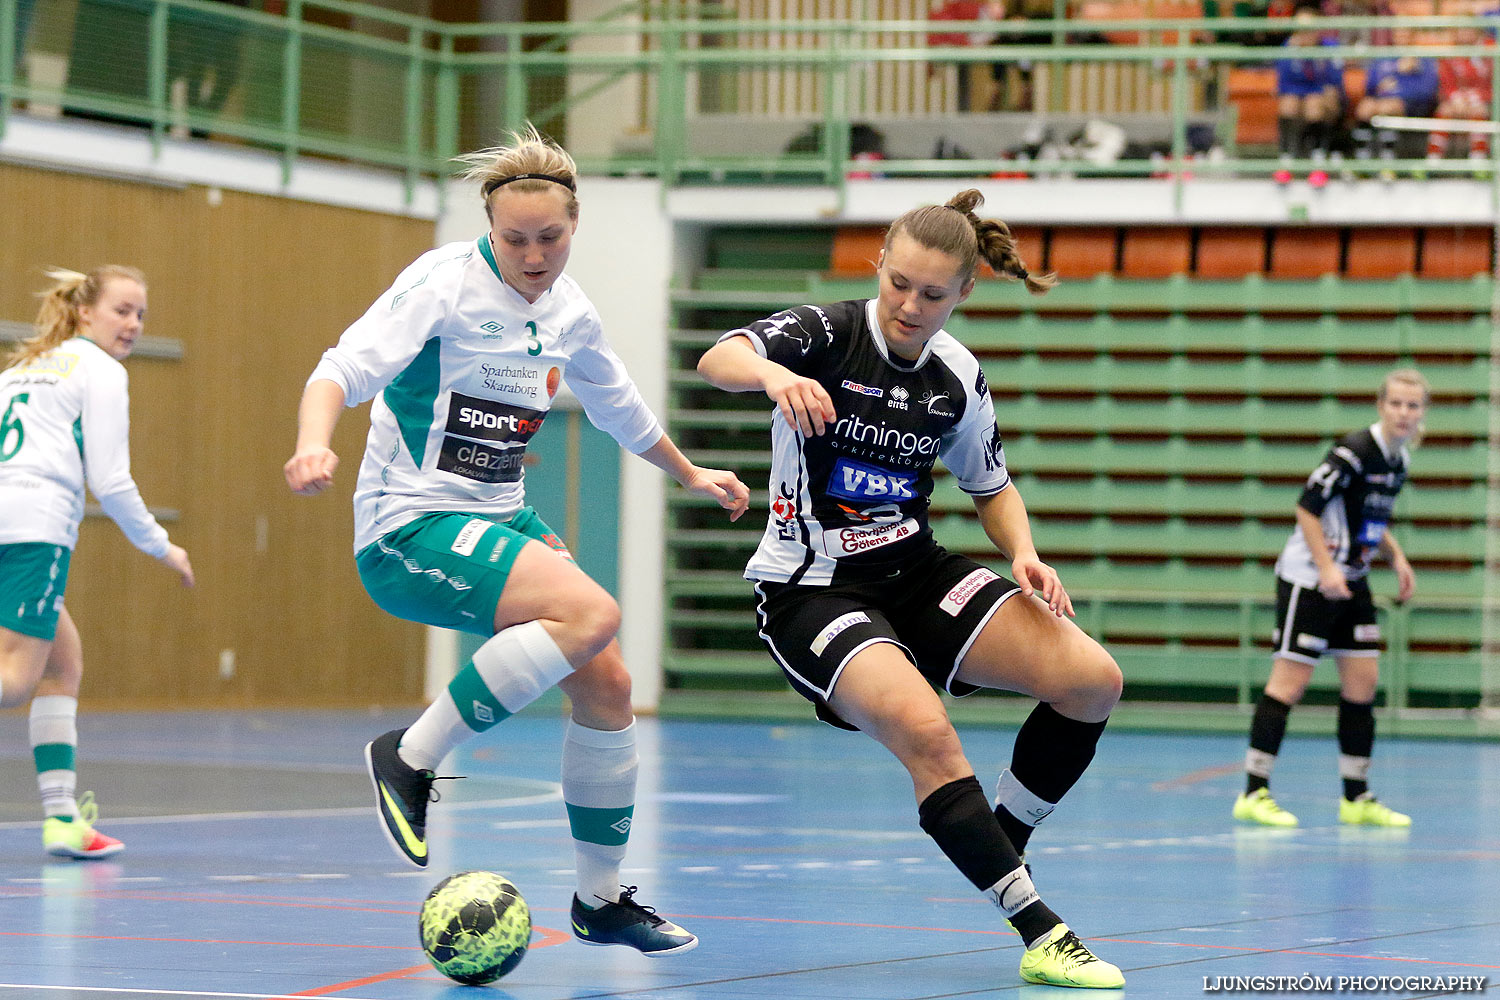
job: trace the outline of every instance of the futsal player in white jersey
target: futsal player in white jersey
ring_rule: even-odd
[[[1097,958],[1042,900],[1021,857],[1033,829],[1085,772],[1123,686],[1121,672],[1107,651],[1070,621],[1071,603],[1055,571],[1037,556],[1023,500],[1009,473],[988,387],[978,360],[942,327],[973,288],[980,260],[1039,294],[1056,279],[1028,273],[1006,225],[973,214],[983,198],[972,188],[941,204],[914,209],[891,223],[877,268],[879,293],[872,299],[790,309],[726,333],[697,365],[710,384],[731,391],[762,391],[773,401],[771,511],[761,543],[745,571],[758,593],[759,634],[794,688],[832,725],[868,733],[900,759],[912,779],[921,827],[1024,938],[1021,976],[1031,983],[1113,989],[1125,985],[1120,969]],[[1011,767],[1001,774],[992,808],[935,689],[962,696],[981,688],[1017,690],[1040,700],[1016,738]],[[1009,563],[1015,582],[937,544],[927,520],[934,462],[939,456],[975,505],[980,525]]]
[[[107,265],[88,274],[62,270],[49,271],[53,284],[43,295],[33,337],[23,342],[0,371],[0,708],[30,702],[29,729],[44,811],[43,848],[53,856],[89,859],[116,855],[125,845],[93,828],[98,812],[90,792],[76,799],[77,701],[83,670],[80,636],[63,602],[69,564],[84,510],[85,484],[133,544],[179,574],[185,586],[194,583],[190,559],[148,512],[131,477],[128,446],[128,386],[123,365],[141,332],[147,305],[144,275],[134,268]]]
[[[508,146],[468,155],[466,178],[479,183],[490,227],[480,238],[431,250],[407,268],[315,367],[303,394],[296,451],[284,471],[293,491],[311,495],[329,487],[339,458],[328,448],[340,408],[373,399],[370,431],[355,490],[355,553],[361,578],[376,604],[400,618],[480,634],[488,639],[439,697],[410,728],[386,733],[365,748],[383,828],[399,853],[418,866],[427,864],[426,811],[438,763],[457,745],[517,712],[556,684],[573,705],[562,754],[562,787],[578,865],[571,926],[584,944],[623,944],[654,957],[692,949],[696,937],[637,903],[619,880],[633,810],[637,760],[628,674],[616,639],[620,611],[611,596],[577,567],[559,537],[525,504],[522,467],[526,444],[542,425],[562,380],[576,393],[589,420],[696,495],[713,498],[737,519],[748,507],[748,490],[732,473],[693,466],[667,437],[603,335],[599,315],[578,284],[563,272],[579,217],[574,160],[529,128]]]
[[[1246,790],[1236,798],[1231,814],[1239,821],[1277,827],[1297,826],[1298,818],[1272,798],[1269,785],[1292,707],[1299,703],[1322,656],[1335,658],[1341,688],[1336,724],[1342,792],[1337,813],[1341,824],[1410,827],[1410,817],[1385,805],[1370,792],[1368,781],[1375,735],[1374,707],[1381,636],[1368,576],[1377,553],[1388,557],[1397,577],[1398,600],[1405,602],[1416,591],[1414,570],[1389,528],[1397,496],[1408,478],[1410,463],[1408,444],[1418,436],[1431,393],[1425,378],[1414,369],[1397,369],[1383,379],[1377,394],[1377,423],[1342,436],[1307,480],[1295,509],[1296,526],[1276,562],[1277,604],[1272,670],[1252,718],[1246,760]]]

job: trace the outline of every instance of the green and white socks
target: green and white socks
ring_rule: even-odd
[[[35,697],[30,704],[29,732],[42,802],[45,817],[71,820],[77,817],[76,790],[77,698],[71,696],[52,695]]]
[[[445,690],[404,734],[397,752],[404,762],[415,769],[435,771],[445,756],[472,736],[485,731],[518,712],[575,670],[538,620],[502,629],[475,651],[473,659],[460,670]]]
[[[635,723],[619,731],[597,731],[569,720],[562,755],[562,789],[576,854],[578,897],[588,907],[600,906],[599,900],[617,901],[621,890],[620,874],[632,822],[638,769]]]

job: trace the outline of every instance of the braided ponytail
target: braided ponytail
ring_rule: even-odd
[[[887,232],[885,247],[888,251],[895,236],[903,231],[922,246],[952,255],[959,260],[961,270],[968,278],[973,276],[982,257],[996,273],[1022,282],[1031,294],[1042,294],[1056,285],[1058,280],[1053,273],[1033,274],[1028,270],[1017,249],[1016,242],[1007,225],[1000,220],[980,219],[974,210],[983,204],[983,195],[976,189],[965,189],[941,206],[924,206],[907,212],[892,223]]]

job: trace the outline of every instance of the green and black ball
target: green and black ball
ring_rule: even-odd
[[[419,921],[421,943],[431,963],[447,977],[463,985],[481,985],[494,982],[513,970],[525,955],[531,939],[531,922],[528,906],[516,886],[500,874],[484,871],[470,871],[449,876],[432,889],[422,906]]]

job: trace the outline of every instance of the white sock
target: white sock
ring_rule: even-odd
[[[397,751],[402,760],[415,769],[435,771],[445,756],[467,739],[490,728],[519,711],[571,673],[573,668],[539,620],[505,628],[486,641],[440,695],[405,733]]]
[[[1277,759],[1276,755],[1252,748],[1247,748],[1245,763],[1245,770],[1248,774],[1268,781],[1272,774]]]
[[[76,792],[77,698],[70,696],[37,696],[30,702],[29,733],[45,817],[64,816],[72,818],[78,816],[75,796]]]
[[[624,730],[610,732],[591,729],[569,720],[562,756],[562,789],[576,852],[578,898],[588,906],[600,906],[600,900],[617,901],[620,893],[620,868],[624,859],[633,812],[638,765],[634,721]]]
[[[996,805],[1004,807],[1011,815],[1024,824],[1035,827],[1054,810],[1056,803],[1048,802],[1038,796],[1020,782],[1008,768],[1001,772],[997,785]]]
[[[1027,871],[1023,865],[1003,877],[985,893],[998,908],[1003,912],[1008,920],[1040,898]],[[1027,948],[1031,947],[1034,942],[1027,942]]]

